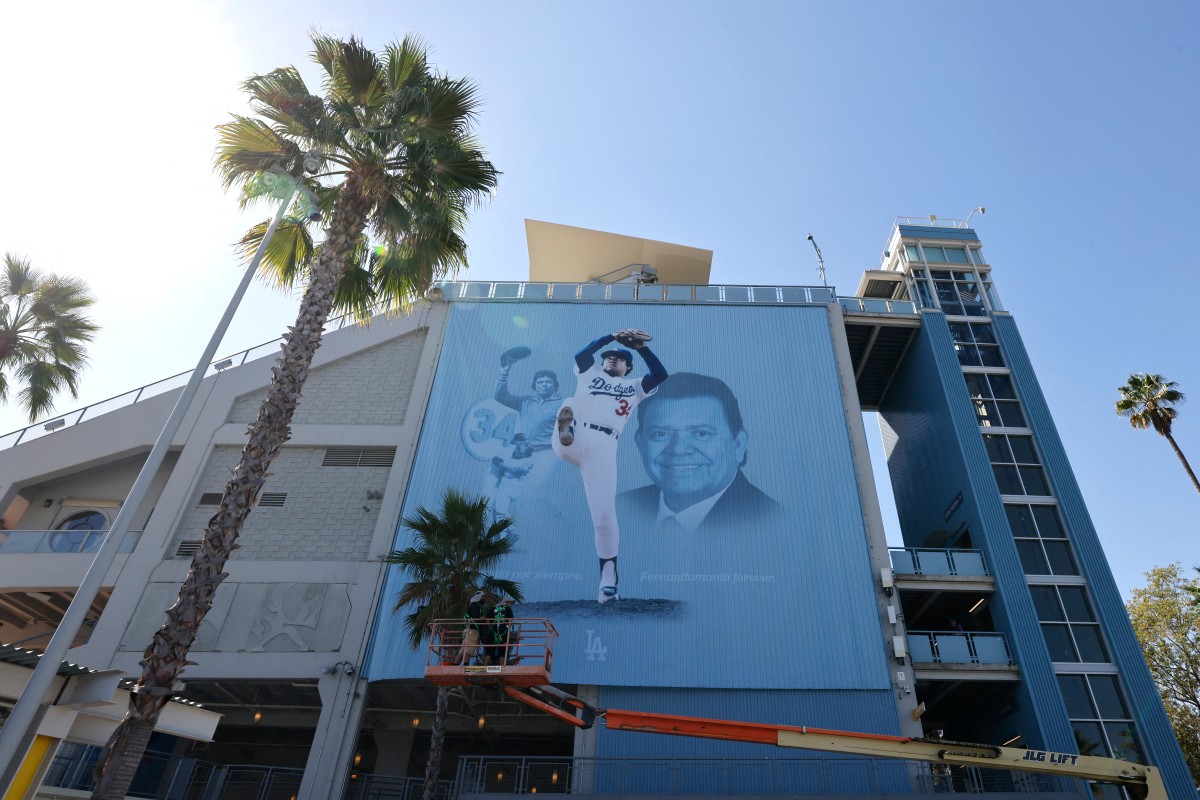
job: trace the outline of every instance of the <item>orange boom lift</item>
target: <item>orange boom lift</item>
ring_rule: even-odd
[[[462,620],[440,620],[432,624],[425,673],[426,681],[439,685],[496,687],[512,698],[579,728],[589,728],[599,719],[608,729],[758,743],[785,747],[874,757],[913,760],[953,766],[974,766],[1049,774],[1125,786],[1136,800],[1168,800],[1165,788],[1157,768],[1119,759],[943,740],[830,730],[811,727],[730,721],[645,712],[597,708],[550,685],[554,645],[558,633],[547,619],[515,619],[509,621],[510,636],[500,664],[485,666],[463,664]]]

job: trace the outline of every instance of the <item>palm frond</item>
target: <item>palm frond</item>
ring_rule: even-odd
[[[306,277],[315,247],[305,219],[286,218],[281,221],[263,254],[258,273],[268,284],[283,288],[291,288]],[[241,259],[248,263],[257,251],[270,224],[268,219],[253,226],[236,244],[235,248]]]

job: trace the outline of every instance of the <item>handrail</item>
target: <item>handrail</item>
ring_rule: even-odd
[[[912,571],[904,570],[905,564],[897,565],[893,557],[892,561],[893,572],[898,575],[910,574],[925,575],[990,575],[984,554],[979,549],[947,548],[889,548],[889,555],[903,553],[911,555]],[[961,557],[969,554],[972,558],[963,560],[963,567],[970,571],[963,572],[955,558],[956,554]],[[921,557],[922,552],[930,557],[923,563]],[[935,571],[943,565],[947,568],[948,572]],[[982,573],[975,570],[977,564],[981,567]],[[932,557],[936,554],[937,558]]]
[[[40,530],[31,529],[0,531],[0,554],[51,554],[92,553],[99,549],[107,529],[81,530]],[[142,530],[129,530],[120,546],[119,552],[128,553],[134,550],[142,534]]]
[[[89,412],[103,413],[125,407],[175,389],[182,388],[193,370],[187,370],[69,412],[49,418],[0,436],[0,450],[8,449],[26,441],[30,441],[80,423]],[[240,366],[246,363],[256,351],[263,350],[262,355],[270,354],[268,348],[278,349],[278,344],[284,340],[282,336],[215,360],[209,366],[207,375],[211,375],[233,366]],[[328,321],[326,330],[339,330],[355,322],[354,317],[348,314]],[[219,368],[226,361],[233,362]],[[110,404],[112,408],[101,408]]]
[[[913,638],[924,639],[928,642],[929,661],[937,663],[1006,664],[1010,665],[1014,663],[1005,633],[988,631],[975,632],[955,631],[907,630],[910,654],[914,663],[920,663],[926,660],[918,657],[912,646]],[[1002,652],[1003,660],[998,660],[984,648],[978,647],[980,641],[999,641],[1003,646]],[[965,653],[966,659],[955,658]],[[961,648],[960,642],[966,645],[965,650]]]

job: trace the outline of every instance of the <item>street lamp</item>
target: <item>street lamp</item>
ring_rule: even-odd
[[[276,230],[297,193],[302,193],[306,199],[309,222],[321,218],[315,197],[298,177],[273,166],[267,172],[275,179],[277,190],[270,192],[281,199],[278,210],[258,246],[236,290],[165,424],[72,600],[25,687],[0,731],[0,778],[12,774],[14,756],[34,721],[39,707],[89,610],[129,528],[134,514],[140,506],[191,403]],[[304,169],[313,173],[319,165],[319,154],[311,152],[304,159]]]

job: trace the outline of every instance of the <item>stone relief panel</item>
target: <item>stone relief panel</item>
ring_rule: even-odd
[[[331,652],[340,649],[351,607],[348,584],[298,583],[226,583],[220,587],[214,606],[203,621],[193,650],[199,652]],[[178,584],[152,583],[147,586],[121,644],[122,651],[142,651],[153,633],[165,620],[164,611],[178,594]]]

